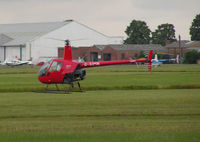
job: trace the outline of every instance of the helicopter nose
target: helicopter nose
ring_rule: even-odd
[[[41,83],[48,84],[52,83],[51,82],[51,80],[44,76],[39,76],[38,79]]]
[[[41,83],[46,83],[44,77],[39,76],[38,79]]]
[[[43,83],[42,78],[43,77],[38,77],[38,80],[42,83]]]

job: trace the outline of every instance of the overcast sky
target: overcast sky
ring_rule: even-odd
[[[122,36],[126,37],[126,34],[124,32],[126,28],[130,23],[133,19],[145,21],[151,30],[154,31],[159,24],[169,23],[175,25],[176,35],[177,38],[179,34],[182,36],[182,39],[190,39],[189,30],[192,21],[198,13],[200,15],[200,0],[0,0],[0,24],[15,23],[45,22],[59,21],[63,21],[67,19],[71,19],[75,20],[109,36]]]

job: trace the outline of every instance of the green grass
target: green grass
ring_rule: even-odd
[[[94,68],[89,68],[86,70],[93,72],[148,72],[148,68],[147,65],[143,66],[144,65],[139,66],[133,65],[116,65],[114,66],[110,66]],[[164,64],[159,67],[152,67],[152,72],[200,72],[200,65],[194,64]]]
[[[155,72],[151,73],[139,72],[129,72],[131,73],[124,72],[114,73],[106,72],[108,73],[102,72],[104,73],[92,73],[88,75],[88,78],[82,83],[86,86],[93,86],[94,84],[98,86],[115,86],[134,85],[142,85],[144,86],[153,85],[162,87],[170,85],[175,85],[196,84],[200,83],[200,73],[198,72],[193,73],[187,72],[181,72],[183,73],[177,72]]]
[[[110,66],[106,67],[90,68],[86,69],[87,71],[87,76],[85,80],[80,82],[84,90],[113,90],[142,89],[164,89],[168,88],[174,89],[200,88],[200,65],[164,65],[160,67],[154,68],[153,69],[152,73],[147,72],[146,67],[142,66],[137,67],[134,65],[124,65],[122,66]],[[0,92],[20,92],[36,90],[41,90],[45,88],[45,85],[40,83],[37,78],[37,74],[39,67],[32,68],[30,67],[22,67],[12,68],[0,67]],[[52,84],[53,88],[55,88]]]
[[[78,133],[76,134],[69,134],[49,135],[39,135],[41,134],[35,135],[27,135],[29,134],[10,136],[12,135],[2,136],[1,139],[2,141],[11,142],[19,142],[17,141],[24,142],[51,142],[61,142],[65,141],[70,142],[127,142],[131,141],[142,142],[161,142],[159,141],[166,142],[185,142],[183,141],[199,142],[199,133],[197,132],[187,132],[183,133],[179,132],[168,132],[162,133],[164,132],[145,132],[141,133],[137,132],[131,133],[101,133],[95,134],[97,135],[87,133],[83,134]]]
[[[89,141],[97,142],[100,141],[154,141],[200,141],[200,89],[186,90],[168,90],[155,90],[111,91],[90,91],[82,93],[68,94],[69,95],[59,94],[25,93],[0,93],[0,141],[13,141],[17,142],[26,141]]]
[[[80,83],[85,90],[93,90],[81,93],[63,94],[55,94],[33,93],[32,90],[43,90],[45,85],[40,83],[37,78],[37,73],[40,67],[22,67],[12,68],[0,67],[0,141],[7,142],[59,142],[63,141],[76,142],[121,142],[128,141],[151,142],[189,142],[200,142],[200,88],[200,65],[165,65],[153,69],[152,73],[147,72],[147,68],[144,66],[125,65],[127,66],[115,66],[92,68],[87,68],[87,78]]]
[[[147,66],[126,65],[116,65],[114,66],[109,66],[93,68],[88,68],[87,71],[90,72],[148,72]],[[152,72],[200,72],[200,65],[194,64],[180,64],[182,65],[176,64],[165,64],[160,67],[152,67]],[[40,68],[40,66],[36,66],[32,67],[28,66],[10,67],[8,67],[0,66],[0,74],[37,74]]]

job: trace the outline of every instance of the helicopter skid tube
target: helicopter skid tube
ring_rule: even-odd
[[[57,90],[51,89],[48,88],[50,84],[47,84],[46,88],[42,91],[33,91],[31,92],[42,93],[46,93],[61,94],[71,94],[71,92],[85,92],[81,89],[80,84],[79,82],[74,82],[72,85],[71,83],[68,89],[60,90],[58,86],[57,87],[57,83],[56,85],[55,83],[56,89]],[[72,87],[73,89],[75,84],[77,84],[79,89],[80,90],[72,90]]]

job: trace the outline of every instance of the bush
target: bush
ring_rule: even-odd
[[[184,63],[189,64],[196,64],[197,62],[198,59],[199,61],[200,57],[200,52],[195,51],[197,50],[191,50],[193,51],[186,52],[184,58]]]
[[[144,51],[140,51],[139,58],[144,58],[145,56]]]

